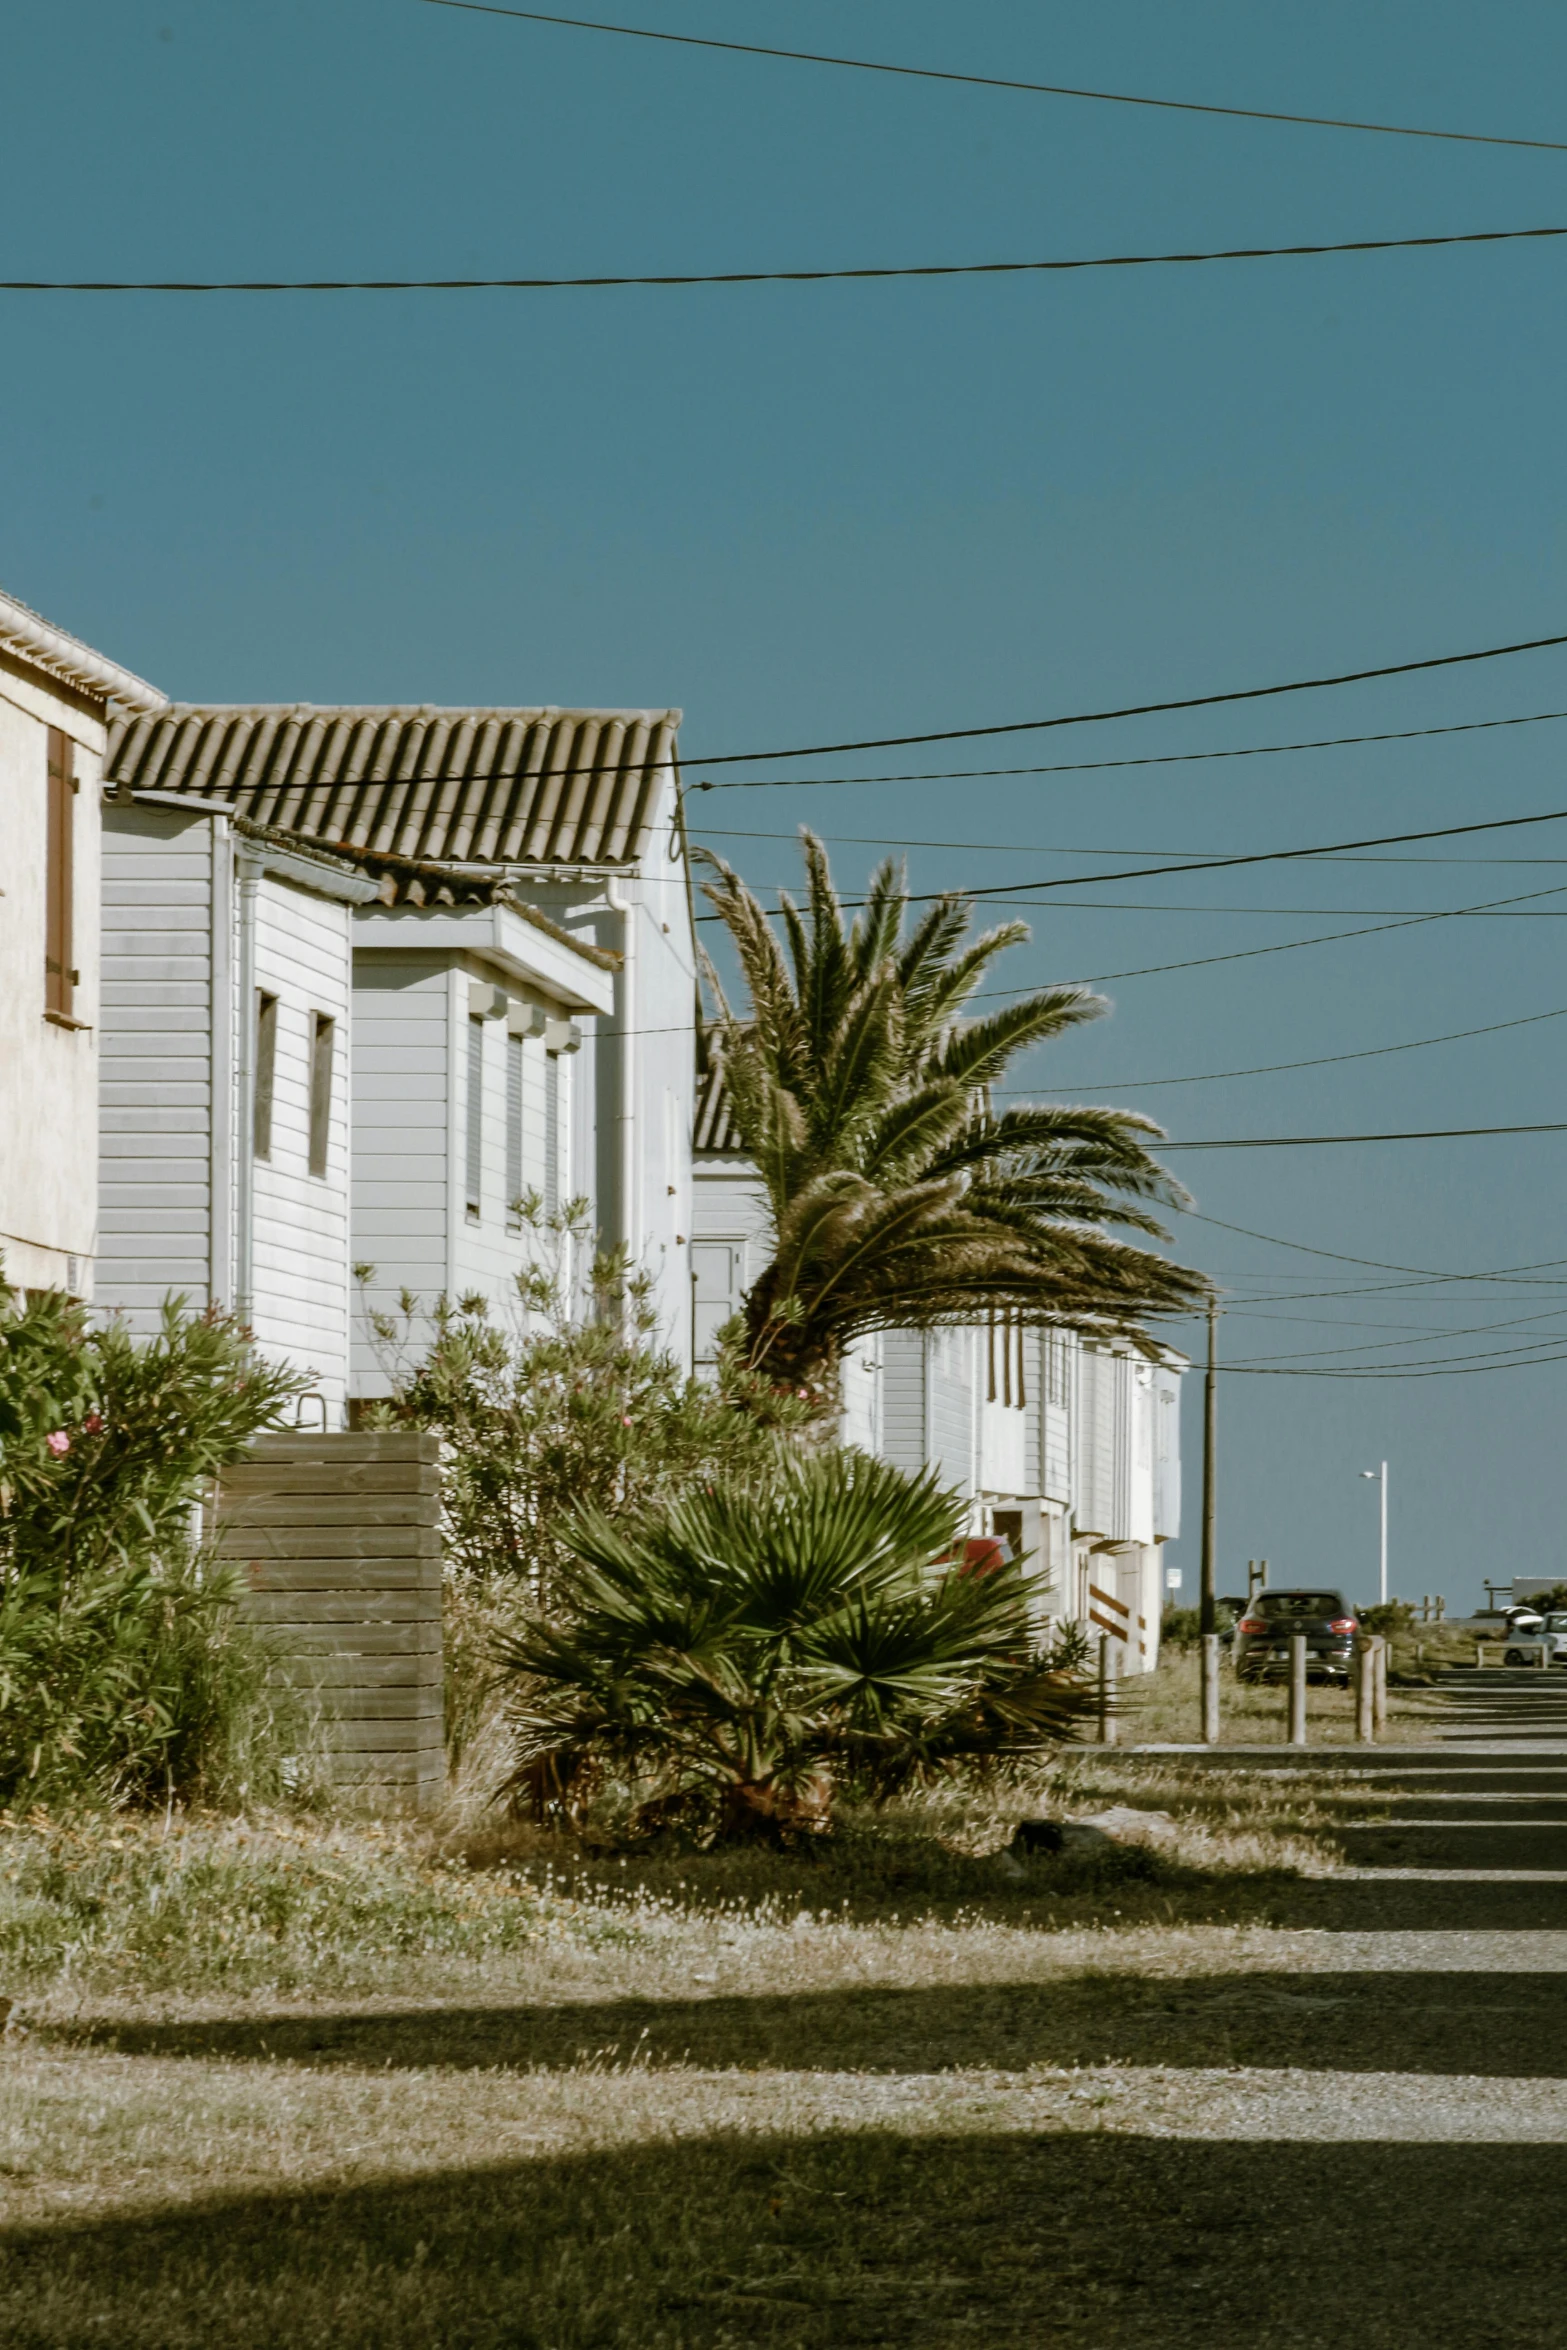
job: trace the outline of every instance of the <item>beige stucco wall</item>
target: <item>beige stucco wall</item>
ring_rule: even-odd
[[[97,1035],[100,975],[100,787],[105,729],[86,701],[18,662],[0,654],[0,933],[0,1252],[7,1277],[19,1286],[68,1288],[90,1297],[97,1196]],[[44,1018],[44,976],[47,729],[59,727],[75,745],[73,961],[80,976],[75,995],[76,1030],[59,1027]]]

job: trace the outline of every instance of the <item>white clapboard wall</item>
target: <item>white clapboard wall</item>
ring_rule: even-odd
[[[223,1472],[218,1515],[218,1548],[243,1576],[247,1610],[273,1637],[281,1668],[319,1712],[321,1740],[333,1782],[375,1801],[425,1805],[437,1799],[444,1785],[440,1439],[420,1432],[284,1434],[259,1439],[244,1459]]]

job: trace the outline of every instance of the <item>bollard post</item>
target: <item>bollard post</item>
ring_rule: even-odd
[[[1200,1642],[1201,1690],[1201,1738],[1205,1745],[1218,1744],[1220,1736],[1219,1682],[1221,1645],[1218,1634],[1203,1635]]]
[[[1115,1713],[1116,1658],[1111,1635],[1103,1633],[1099,1636],[1097,1697],[1098,1701],[1098,1738],[1101,1745],[1114,1745],[1118,1743],[1118,1724]]]
[[[1387,1724],[1387,1666],[1388,1644],[1384,1635],[1376,1635],[1373,1656],[1374,1675],[1373,1724],[1374,1735],[1379,1738],[1385,1735]]]
[[[1544,1669],[1548,1667],[1549,1655],[1547,1643],[1543,1635],[1538,1643],[1536,1662],[1539,1668]]]
[[[1355,1713],[1355,1736],[1358,1744],[1374,1743],[1375,1733],[1374,1719],[1375,1675],[1373,1636],[1362,1634],[1356,1640],[1354,1671]]]
[[[1288,1744],[1303,1747],[1307,1744],[1306,1693],[1307,1640],[1305,1634],[1297,1633],[1290,1638],[1290,1652],[1288,1719]]]

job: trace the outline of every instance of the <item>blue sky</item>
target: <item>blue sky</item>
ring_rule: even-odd
[[[1563,246],[1545,245],[1047,278],[667,292],[240,298],[0,296],[6,422],[0,580],[180,697],[679,703],[696,782],[705,752],[991,722],[1411,658],[1563,628]],[[9,276],[560,274],[1009,258],[1567,224],[1567,155],[1437,144],[891,80],[500,21],[399,0],[60,0],[9,25],[0,164]],[[1039,912],[1014,980],[1124,972],[1555,887],[1533,907],[1110,984],[1114,1014],[1028,1072],[1202,1137],[1523,1122],[1560,1117],[1566,1021],[1310,1070],[1182,1086],[1146,1082],[1354,1052],[1565,1007],[1566,826],[1427,849],[1440,861],[1306,865],[1093,890]],[[1567,19],[1546,5],[1056,6],[1053,1],[625,0],[631,22],[1008,75],[1548,138],[1562,135]],[[879,851],[848,836],[968,844],[911,850],[914,886],[1008,881],[1192,851],[1243,852],[1554,808],[1567,724],[1416,742],[1107,773],[705,793],[695,816],[758,883],[788,875],[800,820],[826,831],[847,886]],[[1370,1586],[1376,1494],[1355,1472],[1390,1458],[1395,1587],[1474,1598],[1482,1575],[1555,1569],[1564,1364],[1412,1381],[1233,1377],[1222,1392],[1221,1582],[1265,1552],[1281,1574]],[[1204,1213],[1310,1247],[1450,1275],[1567,1257],[1560,1206],[1566,1137],[1182,1157]],[[1406,1279],[1183,1224],[1181,1248],[1228,1283],[1227,1354],[1377,1364],[1503,1347],[1567,1330],[1567,1265],[1522,1280],[1317,1296]],[[1564,653],[1233,710],[1006,740],[981,754],[820,763],[823,775],[1146,756],[1567,710]]]

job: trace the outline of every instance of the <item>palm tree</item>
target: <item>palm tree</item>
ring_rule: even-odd
[[[961,1016],[998,957],[1030,934],[1018,921],[969,938],[971,901],[957,891],[939,896],[908,926],[910,899],[900,865],[884,861],[851,925],[846,924],[820,840],[805,832],[806,906],[781,897],[782,942],[757,898],[720,858],[705,892],[730,932],[749,1002],[733,1012],[710,962],[706,973],[719,1009],[711,1038],[739,1138],[767,1187],[774,1254],[744,1301],[743,1361],[753,1371],[831,1402],[843,1353],[875,1330],[973,1323],[997,1314],[1126,1341],[1151,1355],[1150,1319],[1190,1311],[1208,1296],[1204,1277],[1113,1234],[1114,1226],[1166,1240],[1147,1204],[1184,1205],[1187,1197],[1147,1151],[1162,1130],[1129,1111],[1035,1105],[994,1112],[989,1093],[1020,1053],[1103,1014],[1105,1001],[1076,986],[1048,987],[978,1019]]]
[[[766,1479],[706,1488],[631,1522],[584,1510],[565,1532],[573,1563],[567,1620],[535,1613],[498,1650],[509,1680],[516,1769],[509,1788],[539,1816],[578,1825],[596,1795],[633,1796],[639,1828],[682,1824],[706,1836],[761,1835],[783,1840],[829,1828],[834,1795],[848,1791],[876,1801],[945,1776],[1015,1772],[1074,1733],[1092,1694],[1054,1653],[1031,1647],[1022,1574],[1016,1565],[981,1574],[943,1563],[968,1513],[963,1497],[859,1454],[837,1451],[782,1459]]]

